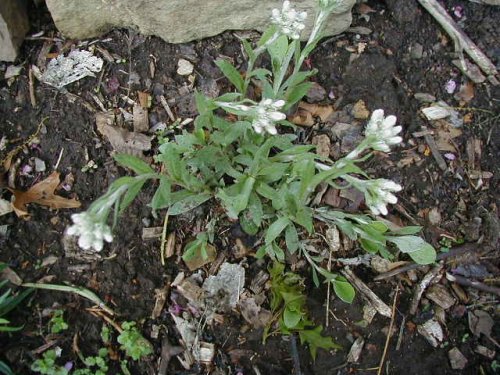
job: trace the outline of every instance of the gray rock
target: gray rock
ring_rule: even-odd
[[[148,1],[126,0],[46,0],[47,5],[58,28],[65,36],[78,39],[96,37],[116,27],[130,27],[135,28],[144,35],[156,35],[168,42],[181,43],[216,35],[226,30],[243,30],[254,29],[262,31],[269,25],[272,8],[281,8],[282,0],[271,0],[267,1],[255,0],[224,1],[218,0],[166,0]],[[356,0],[344,0],[337,9],[337,13],[332,15],[326,29],[327,36],[341,33],[349,27],[352,19],[350,11]],[[306,37],[311,27],[316,9],[317,0],[294,0],[293,5],[299,10],[306,10],[308,14],[306,31],[302,34]]]
[[[460,352],[458,348],[452,348],[448,353],[449,358],[452,369],[457,370],[461,370],[465,368],[468,362],[466,357]]]
[[[25,8],[23,2],[18,0],[0,0],[0,60],[5,61],[14,61],[17,56],[18,49],[29,29],[29,24]]]

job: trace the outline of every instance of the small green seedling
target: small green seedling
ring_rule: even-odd
[[[134,360],[139,360],[153,352],[152,344],[144,338],[138,330],[135,322],[122,322],[122,328],[123,330],[118,337],[116,341],[121,344],[120,349],[125,351],[126,355],[130,357]]]
[[[56,334],[68,329],[68,325],[64,320],[64,311],[59,309],[54,311],[53,315],[49,322],[50,332],[54,334]]]

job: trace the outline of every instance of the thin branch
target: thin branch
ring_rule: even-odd
[[[394,296],[392,308],[392,315],[390,323],[389,329],[386,340],[383,353],[380,361],[377,373],[377,375],[381,375],[385,359],[390,341],[395,320],[397,299],[399,294],[399,286],[396,286],[395,294]]]

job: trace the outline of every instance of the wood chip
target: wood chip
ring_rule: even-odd
[[[349,352],[347,356],[347,362],[350,363],[356,363],[358,362],[364,345],[364,341],[363,337],[359,336],[355,341],[351,347]]]
[[[355,119],[366,120],[370,116],[370,112],[366,107],[366,103],[362,100],[360,100],[354,104],[352,111],[352,115],[353,115]]]
[[[202,255],[200,250],[196,252],[197,255],[187,260],[184,260],[184,262],[190,271],[193,271],[202,267],[207,264],[212,262],[216,259],[217,255],[217,251],[216,251],[215,247],[210,244],[206,244],[206,250],[207,256],[205,259]]]
[[[329,137],[325,134],[321,134],[321,135],[314,136],[311,143],[316,146],[316,152],[319,156],[323,157],[328,158],[330,154],[331,142]]]
[[[135,103],[133,109],[133,123],[134,131],[136,132],[143,133],[148,131],[149,129],[149,121],[148,110],[140,104]]]
[[[461,370],[465,368],[468,362],[466,357],[460,352],[458,348],[452,348],[448,353],[448,355],[452,369],[457,370]]]
[[[143,228],[142,233],[142,240],[147,240],[156,239],[161,237],[163,228],[161,227],[150,227],[148,228]]]
[[[437,347],[444,339],[444,334],[441,326],[438,321],[434,319],[431,319],[420,325],[417,326],[417,330],[433,347]]]
[[[455,298],[453,297],[445,286],[441,284],[435,284],[430,287],[426,293],[426,297],[445,310],[446,310],[453,306],[456,302]]]

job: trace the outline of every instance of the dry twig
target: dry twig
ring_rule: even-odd
[[[349,267],[345,267],[341,272],[346,279],[361,293],[362,297],[366,300],[382,315],[390,318],[392,316],[390,307],[384,302],[361,280],[351,271]]]
[[[377,375],[381,374],[390,341],[395,320],[397,299],[399,294],[399,286],[396,286],[395,294],[394,296],[392,308],[392,315],[389,328],[383,352],[379,365],[377,373]]]
[[[465,66],[465,60],[463,56],[463,51],[465,51],[483,71],[487,74],[490,81],[494,84],[499,84],[495,77],[498,73],[495,66],[491,61],[475,44],[458,26],[452,18],[448,14],[444,8],[435,0],[417,0],[436,20],[443,28],[453,40],[455,44],[455,50],[459,54],[465,74],[468,70]]]

